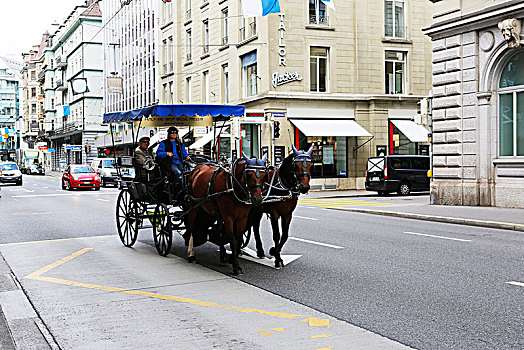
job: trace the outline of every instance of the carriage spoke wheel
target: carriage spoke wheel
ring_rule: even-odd
[[[120,239],[125,246],[130,247],[135,243],[138,235],[139,216],[138,203],[132,199],[130,192],[126,190],[122,190],[119,195],[117,200],[116,213],[117,228]]]
[[[155,209],[153,219],[153,235],[156,249],[161,256],[167,256],[170,251],[172,243],[172,225],[167,206],[164,204],[158,204]]]
[[[250,240],[251,233],[251,229],[245,231],[243,235],[243,240],[241,245],[241,249],[242,249],[246,248]]]

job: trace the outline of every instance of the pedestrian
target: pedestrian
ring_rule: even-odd
[[[183,177],[183,160],[190,161],[189,155],[185,147],[178,137],[178,130],[175,126],[168,129],[168,138],[160,143],[157,152],[157,162],[162,165],[164,169],[171,172],[176,182],[176,190],[178,194],[184,188]]]
[[[146,136],[139,138],[139,144],[135,151],[135,180],[142,182],[148,182],[151,173],[155,167],[154,158],[150,150],[149,151],[150,138]]]

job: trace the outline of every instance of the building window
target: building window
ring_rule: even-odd
[[[222,45],[227,45],[228,43],[228,8],[226,8],[222,10]]]
[[[242,65],[242,75],[243,93],[243,97],[253,96],[257,94],[257,53],[258,52],[254,51],[241,57]]]
[[[192,101],[192,84],[191,77],[187,77],[186,80],[186,93],[187,103],[191,103]]]
[[[402,38],[406,37],[405,10],[405,0],[385,0],[385,37]]]
[[[35,115],[36,113],[37,115],[37,108],[36,104],[32,104],[31,107],[31,114]]]
[[[385,89],[387,94],[401,94],[405,93],[405,74],[406,54],[402,52],[386,51],[385,54]]]
[[[169,100],[171,104],[174,104],[175,103],[175,99],[173,86],[173,82],[170,82],[169,85],[169,94],[170,100]]]
[[[256,21],[256,17],[250,17],[248,18],[242,17],[242,21],[240,31],[240,41],[242,41],[252,37],[256,35],[257,34]]]
[[[328,91],[328,57],[329,49],[321,47],[310,47],[310,91],[315,92],[324,92]]]
[[[222,74],[223,78],[222,83],[222,102],[226,104],[229,103],[229,73],[228,66],[229,65],[225,64],[222,67]]]
[[[204,20],[203,23],[203,52],[204,54],[209,52],[209,24],[208,20]]]
[[[500,156],[524,156],[524,65],[521,63],[524,59],[524,52],[521,51],[511,58],[504,68],[499,83],[499,152]]]
[[[31,80],[36,80],[36,72],[35,71],[31,71]]]
[[[202,75],[202,99],[203,103],[207,104],[210,103],[210,98],[209,79],[209,71],[204,71]]]
[[[186,33],[186,38],[187,56],[187,61],[191,61],[191,42],[192,38],[191,33],[191,29],[188,29]]]
[[[259,149],[260,151],[259,142],[259,125],[255,124],[242,124],[241,129],[246,137],[242,137],[242,152],[246,154],[249,157],[259,157]]]
[[[163,84],[163,103],[167,104],[168,102],[168,89],[167,84]]]
[[[168,59],[168,48],[167,39],[164,39],[162,42],[164,55],[163,60],[164,64],[163,65],[163,74],[167,74],[168,70],[168,63],[167,65]]]
[[[32,98],[36,98],[36,88],[34,87],[32,88],[31,89],[31,96]]]
[[[169,72],[173,72],[174,68],[174,46],[173,37],[171,36],[168,41],[169,45],[168,44],[169,62]]]
[[[320,0],[309,0],[309,24],[322,25],[328,25],[328,19],[326,11],[326,5]]]

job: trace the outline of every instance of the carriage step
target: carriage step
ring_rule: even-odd
[[[143,225],[138,228],[140,229],[146,229],[154,227],[150,224],[145,224],[147,225]]]

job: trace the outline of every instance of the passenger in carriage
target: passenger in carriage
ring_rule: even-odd
[[[175,126],[168,129],[168,138],[160,143],[156,154],[158,163],[161,164],[164,169],[170,170],[174,177],[176,182],[176,190],[178,194],[184,187],[183,178],[183,160],[190,161],[189,155],[185,147],[178,137],[178,130]]]
[[[150,150],[149,151],[150,138],[146,136],[139,138],[139,146],[135,150],[134,160],[135,172],[135,180],[141,182],[149,182],[150,178],[155,167],[154,158]]]

